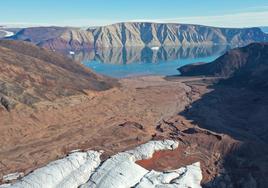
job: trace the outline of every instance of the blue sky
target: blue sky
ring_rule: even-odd
[[[0,2],[0,24],[41,25],[81,26],[90,26],[103,25],[125,21],[143,21],[166,22],[174,22],[200,24],[216,26],[237,27],[263,26],[268,24],[268,0],[180,0],[96,0],[8,0]]]

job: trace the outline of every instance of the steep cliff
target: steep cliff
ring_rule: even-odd
[[[98,27],[94,29],[83,30],[76,28],[50,27],[46,27],[28,28],[24,29],[11,38],[18,40],[26,40],[47,48],[54,50],[78,50],[91,48],[95,47],[99,48],[112,47],[129,47],[134,46],[139,47],[150,46],[148,47],[157,46],[171,46],[194,45],[209,45],[220,44],[243,45],[254,42],[268,41],[268,35],[264,33],[258,28],[221,28],[197,25],[183,24],[167,24],[139,22],[128,22],[124,23],[119,23],[101,27]]]
[[[268,36],[264,33],[258,28],[246,28],[242,29],[228,28],[219,28],[206,26],[183,24],[165,24],[153,23],[133,22],[130,23],[120,23],[102,27],[92,30],[88,30],[93,32],[95,39],[95,46],[102,47],[108,47],[115,46],[113,47],[126,46],[159,46],[163,45],[167,46],[178,45],[195,45],[204,44],[208,45],[219,44],[244,44],[256,41],[268,41]]]

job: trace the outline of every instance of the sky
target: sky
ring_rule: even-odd
[[[132,21],[170,22],[179,23],[186,23],[226,27],[243,27],[268,26],[268,0],[6,0],[0,1],[0,25],[36,26],[42,25],[46,26],[50,25],[84,27],[106,25],[119,22]]]

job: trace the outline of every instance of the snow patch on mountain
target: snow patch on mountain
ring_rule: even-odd
[[[14,32],[4,30],[0,30],[0,32],[6,33],[4,35],[4,37],[10,37],[14,35]]]

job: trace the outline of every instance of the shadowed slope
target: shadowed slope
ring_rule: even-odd
[[[229,135],[234,139],[240,142],[240,146],[223,155],[222,162],[222,170],[221,176],[216,177],[209,183],[205,185],[208,187],[259,187],[263,188],[267,187],[268,183],[266,176],[268,172],[268,141],[267,137],[268,129],[267,123],[268,105],[267,89],[268,83],[267,75],[268,61],[267,57],[268,51],[268,43],[260,44],[256,43],[246,47],[232,50],[212,63],[203,65],[187,66],[180,69],[183,75],[199,75],[222,76],[226,78],[208,88],[210,91],[199,99],[192,103],[190,107],[180,114],[184,116],[200,127],[217,133]],[[189,85],[198,85],[201,83],[188,82]],[[227,180],[223,178],[227,176],[231,179]],[[226,148],[230,147],[228,144]]]

